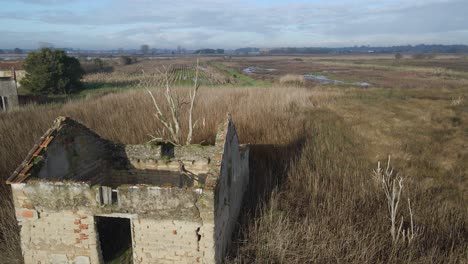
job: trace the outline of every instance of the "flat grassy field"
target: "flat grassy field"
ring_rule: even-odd
[[[429,60],[414,60],[409,57],[398,61],[388,56],[275,56],[277,57],[202,58],[201,62],[207,82],[202,85],[194,113],[202,125],[195,131],[194,143],[213,144],[217,127],[228,112],[232,113],[241,142],[251,144],[251,179],[243,210],[227,263],[467,263],[468,258],[468,89],[467,60],[463,57],[439,57]],[[157,96],[162,86],[158,70],[163,65],[174,64],[171,85],[177,86],[176,91],[182,97],[186,96],[196,61],[187,59],[143,61],[132,65],[116,67],[112,72],[87,74],[84,79],[86,84],[94,87],[88,95],[74,97],[65,103],[44,105],[31,105],[6,113],[0,113],[0,173],[4,181],[25,156],[34,143],[58,115],[68,115],[85,124],[107,139],[130,144],[145,143],[162,128],[155,118],[151,99],[139,83],[146,81],[146,87],[153,89],[157,100],[164,105],[164,98]],[[390,231],[391,224],[387,202],[381,183],[373,176],[379,160],[385,164],[389,155],[395,172],[404,179],[397,219],[402,231],[412,233],[411,239],[393,241]],[[8,263],[21,263],[18,232],[8,187],[2,182],[0,190],[0,259]],[[290,85],[279,80],[287,74],[298,76],[305,75],[324,76],[329,79],[343,81],[343,84],[324,84],[312,78]],[[357,86],[353,82],[367,82],[370,86]],[[183,121],[187,119],[185,107],[181,112]],[[187,123],[180,128],[186,133]],[[244,70],[254,66],[253,72]]]

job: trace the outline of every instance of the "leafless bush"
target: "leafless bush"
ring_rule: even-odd
[[[403,215],[398,225],[399,206],[401,199],[401,195],[404,185],[403,183],[404,179],[396,173],[394,171],[390,164],[391,160],[389,155],[387,162],[386,168],[382,169],[380,162],[378,162],[378,166],[373,172],[373,177],[376,182],[381,185],[386,198],[390,221],[391,221],[390,232],[393,243],[397,243],[401,241],[406,241],[410,244],[418,233],[414,226],[413,214],[409,197],[408,199],[408,208],[410,216],[410,227],[406,229],[403,229]]]

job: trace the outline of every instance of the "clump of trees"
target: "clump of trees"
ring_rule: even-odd
[[[120,56],[118,60],[118,63],[121,65],[129,65],[134,63],[137,62],[137,58],[135,57],[131,58],[133,57],[127,56]]]
[[[143,45],[141,45],[140,49],[143,54],[148,54],[150,49],[149,45],[145,44]]]
[[[401,60],[403,57],[404,56],[400,53],[396,53],[395,55],[395,59],[397,60]]]
[[[81,81],[84,71],[81,66],[79,60],[73,57],[68,56],[63,50],[52,50],[48,48],[43,48],[41,50],[29,53],[24,62],[24,67],[26,71],[26,76],[20,82],[23,87],[34,94],[67,94],[77,92],[83,88]]]

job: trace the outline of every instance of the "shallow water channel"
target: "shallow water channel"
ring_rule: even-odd
[[[353,82],[351,83],[338,80],[331,79],[326,76],[322,75],[309,74],[305,74],[304,77],[305,78],[309,80],[317,81],[321,84],[325,84],[344,85],[351,85],[365,87],[371,86],[371,84],[366,82]]]

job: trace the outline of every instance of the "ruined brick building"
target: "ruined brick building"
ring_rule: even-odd
[[[249,165],[249,147],[240,145],[234,124],[229,118],[217,135],[215,146],[129,145],[118,144],[103,139],[81,124],[68,118],[60,117],[32,149],[25,160],[7,181],[11,185],[18,223],[21,227],[21,246],[26,264],[65,263],[81,264],[90,263],[106,263],[113,260],[117,263],[221,263],[227,251],[240,209],[243,195],[248,183]]]
[[[18,71],[13,68],[7,69],[0,67],[0,111],[6,111],[18,106],[18,95],[17,90],[19,83],[19,79],[24,76],[24,71]]]

